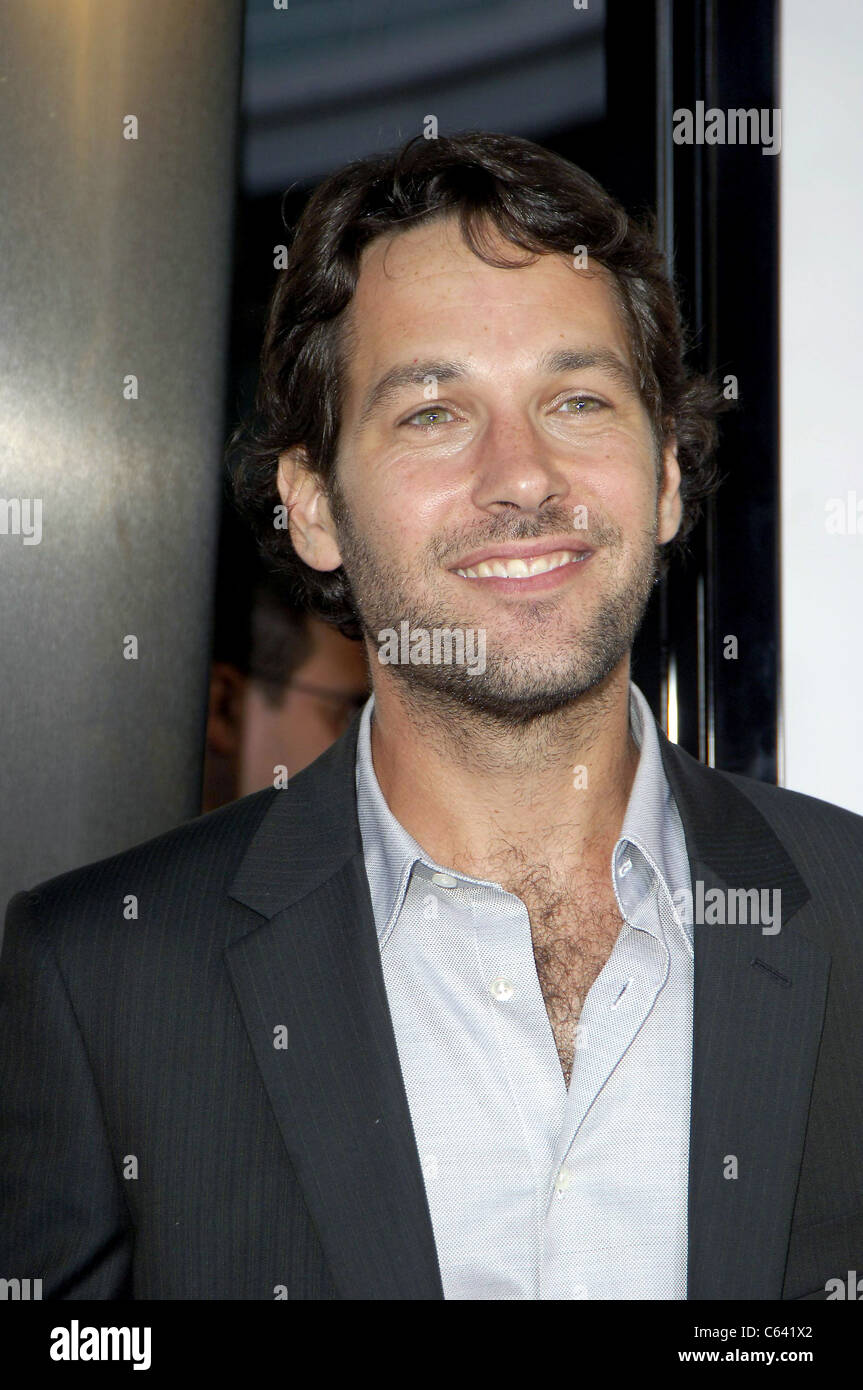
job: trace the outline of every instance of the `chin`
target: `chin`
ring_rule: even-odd
[[[548,674],[543,682],[537,679],[536,671],[525,670],[521,681],[511,667],[507,670],[488,670],[481,675],[471,676],[462,670],[445,671],[441,668],[413,668],[410,676],[404,671],[414,688],[436,693],[443,704],[469,710],[504,724],[519,726],[557,714],[583,695],[603,682],[617,663],[609,665],[601,661],[587,671]],[[417,678],[419,669],[424,669],[424,675]]]

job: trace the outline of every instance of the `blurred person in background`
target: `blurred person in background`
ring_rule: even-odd
[[[342,734],[369,694],[364,648],[281,594],[270,579],[262,574],[252,586],[251,598],[219,605],[210,681],[201,812],[207,812],[237,798],[273,785],[279,768],[284,767],[289,777],[307,767]]]

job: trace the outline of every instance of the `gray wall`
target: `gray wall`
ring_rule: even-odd
[[[212,581],[218,520],[242,30],[242,0],[92,0],[5,0],[0,10],[0,672],[0,907],[13,892],[72,866],[115,852],[198,813],[203,747]],[[139,399],[124,399],[124,377],[136,375]],[[138,139],[124,139],[124,117],[138,117]],[[137,637],[138,660],[124,659],[124,639]]]

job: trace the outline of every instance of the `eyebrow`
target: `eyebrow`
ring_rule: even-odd
[[[395,365],[386,371],[370,389],[365,397],[359,419],[360,427],[365,424],[386,405],[392,402],[405,387],[424,385],[428,377],[433,377],[438,383],[466,380],[472,375],[468,364],[455,360],[427,360]],[[631,368],[628,363],[612,350],[604,348],[563,348],[548,351],[539,358],[535,366],[539,374],[556,375],[598,367],[614,380],[629,394],[638,395],[638,388]]]

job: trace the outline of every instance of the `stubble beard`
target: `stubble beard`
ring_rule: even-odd
[[[574,602],[564,594],[532,603],[520,600],[508,608],[513,618],[506,638],[486,627],[485,669],[471,671],[468,665],[398,662],[386,666],[402,683],[405,702],[419,710],[445,717],[482,719],[501,730],[545,721],[592,691],[596,692],[630,652],[658,575],[658,551],[655,520],[626,567],[575,635],[568,631]],[[408,622],[409,630],[464,629],[464,616],[442,600],[420,596],[406,588],[403,570],[380,558],[355,525],[337,485],[328,494],[343,562],[375,670],[381,645],[379,634]],[[499,534],[488,534],[479,544],[531,539],[568,533],[571,529],[565,508],[522,517],[519,525],[499,516]],[[620,552],[623,538],[617,526],[606,523],[585,536],[586,544],[598,546],[588,564],[602,563],[605,554]],[[429,592],[439,580],[441,556],[434,555],[427,568]]]

